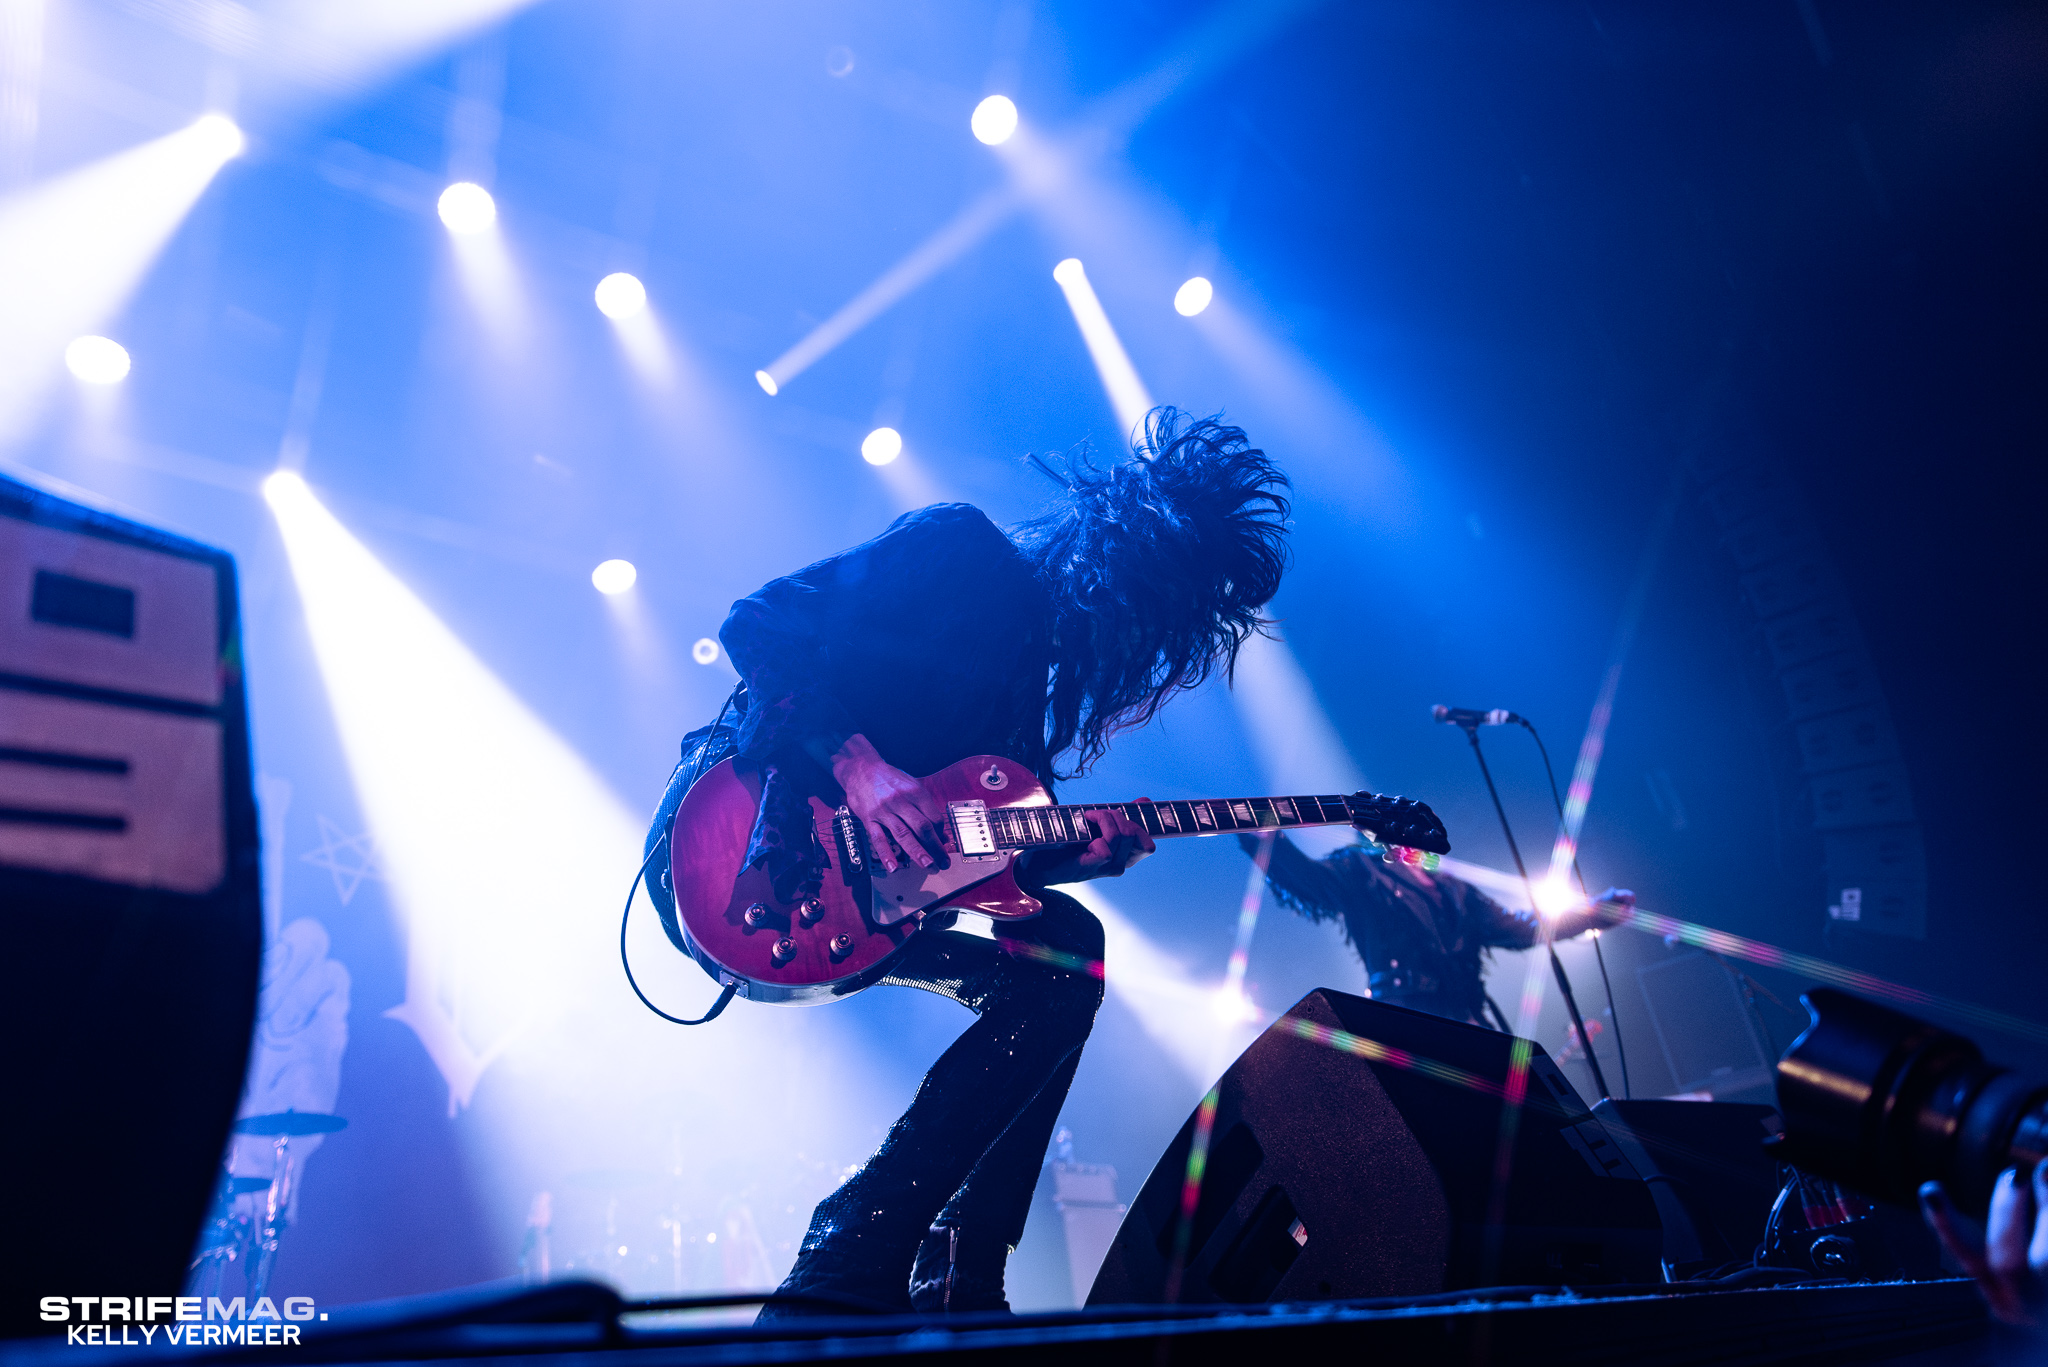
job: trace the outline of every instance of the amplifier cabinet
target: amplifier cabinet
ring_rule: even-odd
[[[11,1297],[0,1334],[41,1332],[33,1307],[41,1295],[176,1294],[216,1179],[241,1090],[256,1002],[262,938],[257,842],[234,564],[229,555],[0,475],[0,1026],[7,1044],[0,1069],[12,1123],[0,1128],[0,1161],[16,1178],[4,1254]]]

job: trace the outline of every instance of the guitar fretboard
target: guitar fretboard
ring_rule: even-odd
[[[1081,843],[1094,838],[1095,832],[1084,813],[1105,810],[1120,812],[1155,837],[1196,836],[1350,823],[1350,811],[1344,796],[1295,796],[1034,807],[996,808],[986,812],[991,832],[1000,848],[1018,848]]]

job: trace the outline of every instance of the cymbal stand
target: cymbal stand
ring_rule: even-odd
[[[289,1202],[293,1193],[292,1164],[288,1134],[278,1134],[274,1146],[274,1177],[266,1196],[262,1229],[254,1250],[248,1274],[249,1291],[252,1301],[266,1294],[282,1232],[288,1223]]]
[[[194,1294],[220,1294],[225,1288],[228,1265],[236,1261],[248,1235],[248,1220],[235,1215],[231,1172],[224,1163],[215,1197],[208,1210],[200,1248],[187,1270],[186,1290]]]

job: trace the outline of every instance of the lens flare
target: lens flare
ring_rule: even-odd
[[[697,640],[693,645],[691,654],[694,661],[701,665],[712,665],[720,658],[721,650],[719,643],[714,639],[708,637]]]

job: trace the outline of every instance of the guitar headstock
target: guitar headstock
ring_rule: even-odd
[[[1407,847],[1439,855],[1448,854],[1450,849],[1447,833],[1442,823],[1429,806],[1418,800],[1360,791],[1348,797],[1346,803],[1350,821],[1354,826],[1371,831],[1382,844]]]

